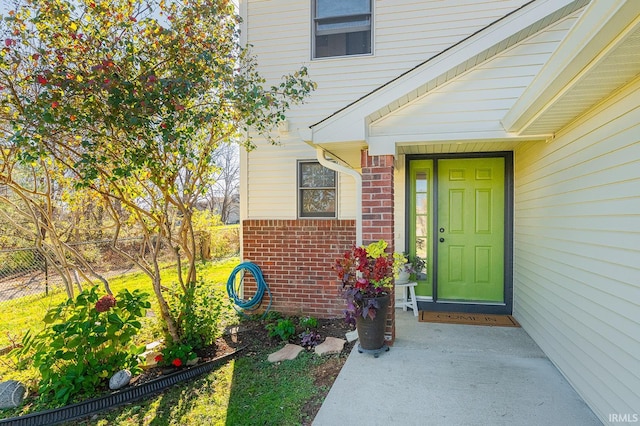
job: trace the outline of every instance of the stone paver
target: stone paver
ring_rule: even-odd
[[[276,352],[269,355],[267,360],[272,363],[278,362],[286,360],[292,360],[296,358],[300,352],[304,350],[304,348],[298,345],[286,344],[283,348]]]
[[[340,353],[344,347],[346,340],[333,337],[327,337],[323,343],[318,345],[315,349],[315,353],[319,355],[325,355],[329,354]]]
[[[162,355],[162,353],[154,350],[149,350],[144,352],[141,356],[144,360],[141,366],[144,369],[148,369],[157,366],[158,363],[155,358]]]
[[[358,339],[358,334],[357,330],[353,330],[351,331],[346,333],[345,335],[348,342],[352,342]]]

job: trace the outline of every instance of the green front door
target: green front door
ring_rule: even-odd
[[[432,298],[433,302],[457,303],[504,304],[505,287],[504,250],[505,214],[505,158],[448,158],[421,160],[411,160],[409,170],[410,195],[409,202],[410,219],[409,232],[409,250],[411,255],[418,255],[426,259],[426,273],[418,277],[417,295]]]
[[[437,228],[438,272],[437,293],[439,301],[485,302],[504,302],[504,158],[479,158],[477,159],[446,159],[438,161],[438,207]]]

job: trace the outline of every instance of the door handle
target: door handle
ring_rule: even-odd
[[[445,239],[444,238],[440,238],[439,241],[440,243],[441,241],[441,243],[445,241]]]

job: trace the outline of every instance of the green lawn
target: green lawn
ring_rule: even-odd
[[[312,353],[303,352],[296,360],[273,364],[267,362],[267,356],[275,349],[267,348],[240,353],[237,357],[219,366],[215,370],[192,381],[177,385],[154,397],[102,413],[96,418],[80,423],[94,425],[235,425],[291,425],[310,424],[312,419],[307,418],[308,407],[310,403],[317,406],[329,390],[325,387],[319,387],[314,384],[314,368],[327,361],[330,357],[319,357]],[[45,297],[31,297],[1,303],[2,309],[11,309],[11,323],[0,323],[2,334],[40,327],[46,309],[64,300],[64,293]],[[238,257],[222,262],[210,262],[199,265],[199,273],[217,288],[223,288],[231,271],[239,262]],[[150,283],[147,277],[139,273],[132,273],[110,280],[114,294],[121,288],[150,290]],[[8,373],[12,368],[6,357],[0,356],[0,381],[18,377]],[[0,419],[40,409],[33,406],[14,410],[0,412]],[[143,335],[147,338],[153,338],[152,318],[148,318]],[[175,279],[175,272],[165,268],[163,277],[168,283]],[[331,357],[340,357],[344,355],[332,355]]]
[[[20,338],[28,329],[37,330],[43,326],[42,320],[46,311],[50,308],[66,300],[66,293],[61,290],[47,294],[31,295],[16,299],[0,302],[0,312],[6,313],[0,325],[0,348],[8,345],[11,339]],[[232,270],[239,262],[239,258],[235,257],[219,262],[203,262],[198,264],[198,270],[199,276],[205,277],[207,282],[214,284],[217,288],[224,289],[226,281]],[[114,294],[125,287],[130,291],[138,289],[148,292],[151,296],[152,310],[157,311],[157,303],[154,296],[149,277],[141,272],[135,272],[112,278],[109,283]],[[167,285],[177,281],[177,272],[173,266],[165,266],[161,271],[162,282]]]
[[[269,364],[266,359],[268,352],[244,355],[221,366],[212,372],[191,382],[176,386],[155,397],[130,405],[117,408],[83,424],[104,426],[111,425],[137,426],[146,425],[160,426],[165,425],[291,425],[310,424],[312,419],[305,418],[304,407],[308,402],[322,400],[328,389],[315,387],[311,370],[315,366],[327,360],[312,353],[304,352],[296,359],[278,364]]]

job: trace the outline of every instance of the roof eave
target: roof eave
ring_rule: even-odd
[[[459,43],[431,58],[421,65],[378,88],[372,92],[324,119],[310,126],[313,143],[326,143],[340,140],[347,141],[367,141],[367,125],[371,115],[381,110],[398,99],[405,97],[427,82],[444,75],[448,75],[460,65],[476,57],[486,59],[483,54],[524,29],[546,20],[549,16],[561,9],[582,7],[586,0],[536,0],[527,4]]]
[[[588,6],[564,39],[532,82],[503,118],[502,123],[507,131],[517,134],[526,134],[529,128],[558,102],[561,97],[575,87],[607,57],[609,53],[618,47],[628,35],[640,28],[640,2],[636,0],[608,0],[606,1],[594,1]],[[560,129],[548,129],[548,133],[553,133]]]

